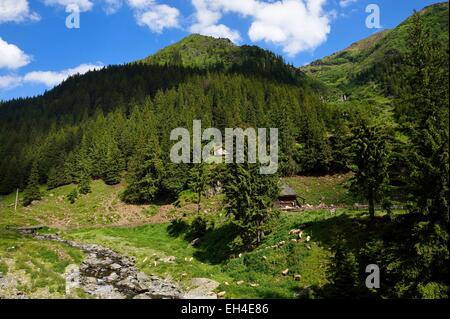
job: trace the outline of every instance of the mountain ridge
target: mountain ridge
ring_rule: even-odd
[[[386,29],[354,43],[348,47],[324,58],[314,61],[310,65],[299,68],[309,76],[321,82],[325,83],[328,95],[335,101],[344,95],[348,96],[353,95],[359,98],[390,96],[397,96],[397,87],[401,85],[401,80],[398,76],[402,64],[402,60],[407,48],[407,31],[411,21],[409,16],[406,20],[393,29]],[[431,30],[431,35],[436,43],[448,48],[448,2],[442,2],[425,7],[418,13],[423,16],[425,25]]]

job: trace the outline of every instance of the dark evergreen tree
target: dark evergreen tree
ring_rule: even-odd
[[[76,188],[74,188],[67,196],[68,201],[72,204],[74,204],[76,201],[78,197],[78,189]]]
[[[137,155],[133,160],[133,164],[132,171],[129,177],[129,185],[122,195],[122,199],[127,202],[135,204],[150,203],[154,202],[157,198],[161,187],[161,180],[163,173],[163,164],[159,157],[159,152],[156,144],[152,144],[143,148],[140,154]]]
[[[85,195],[91,193],[92,189],[91,188],[91,180],[92,182],[91,176],[87,173],[89,172],[83,172],[80,178],[78,187],[79,189],[79,193]]]
[[[70,183],[65,173],[65,171],[63,167],[56,167],[58,168],[52,167],[49,171],[47,179],[47,186],[48,190],[51,190],[56,188]]]
[[[241,237],[245,248],[249,249],[260,244],[264,238],[267,231],[268,221],[275,216],[274,203],[279,194],[278,178],[274,175],[261,175],[257,164],[235,164],[227,166],[227,176],[224,187],[225,196],[225,201],[229,215],[233,216],[234,222],[239,228]]]
[[[115,185],[121,182],[121,174],[124,169],[124,162],[122,156],[122,154],[118,148],[115,144],[111,143],[110,147],[109,147],[105,156],[104,161],[105,167],[102,173],[102,178],[106,184],[111,185]]]
[[[326,293],[328,298],[341,299],[360,298],[362,295],[362,291],[361,287],[363,282],[359,275],[359,266],[355,255],[345,247],[345,242],[342,240],[337,248],[329,266],[329,277],[331,288]]]
[[[389,181],[388,171],[389,151],[386,137],[381,130],[375,127],[371,127],[364,123],[362,125],[354,129],[354,135],[352,143],[353,158],[351,167],[355,174],[351,181],[351,186],[350,190],[357,195],[362,197],[369,202],[369,214],[372,221],[374,221],[375,215],[375,204],[380,203],[384,204],[386,198]]]
[[[203,193],[204,193],[209,185],[211,179],[210,176],[210,172],[209,168],[207,164],[202,163],[200,164],[195,164],[193,168],[191,169],[190,173],[190,177],[189,186],[193,192],[195,192],[197,196],[197,211],[200,212],[201,208],[201,201]]]
[[[449,243],[448,225],[449,221],[449,154],[448,59],[448,51],[442,50],[439,43],[433,43],[428,31],[423,24],[419,13],[415,12],[410,32],[410,52],[408,58],[409,72],[407,76],[409,90],[404,91],[403,104],[411,115],[407,119],[411,141],[414,146],[410,150],[409,157],[410,179],[413,195],[411,199],[413,203],[410,216],[404,226],[413,235],[406,242],[408,248],[401,257],[406,259],[404,269],[398,269],[408,281],[402,283],[403,296],[418,298],[448,298],[449,294],[449,251],[448,247]]]
[[[41,194],[39,187],[39,177],[38,166],[37,161],[34,161],[32,165],[31,171],[29,177],[27,185],[24,191],[23,198],[23,205],[26,206],[30,205],[34,200],[40,200],[42,195]]]

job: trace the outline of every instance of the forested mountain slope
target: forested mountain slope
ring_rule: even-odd
[[[398,96],[404,79],[403,61],[408,48],[408,31],[411,24],[411,18],[409,18],[393,30],[384,30],[353,44],[349,47],[330,56],[313,62],[309,65],[300,69],[310,76],[326,84],[331,101],[336,101],[345,95],[349,98],[364,98],[378,96]],[[427,7],[420,11],[425,26],[430,29],[430,35],[435,43],[439,44],[444,50],[448,50],[449,38],[448,34],[449,22],[448,1]]]
[[[177,65],[168,60],[163,63],[133,63],[121,66],[112,66],[80,76],[73,76],[57,87],[41,96],[4,102],[0,107],[0,193],[8,193],[17,187],[24,188],[33,163],[36,163],[40,183],[47,183],[60,176],[55,186],[76,181],[81,170],[74,165],[80,162],[79,157],[86,159],[89,173],[94,178],[107,178],[111,184],[118,182],[123,171],[127,170],[129,162],[137,154],[137,143],[144,144],[152,140],[162,147],[161,156],[169,156],[170,129],[177,127],[192,127],[192,119],[202,119],[205,125],[222,128],[242,126],[291,128],[283,131],[294,139],[303,135],[317,135],[324,139],[325,131],[322,116],[317,115],[321,108],[319,98],[301,72],[284,63],[282,59],[269,52],[254,47],[243,49],[256,52],[254,56],[245,54],[245,61],[233,61],[225,65],[214,65],[197,68],[195,63],[188,65]],[[205,43],[221,46],[227,41],[200,36],[191,36],[181,42],[196,40],[191,46],[198,46],[201,51]],[[104,164],[103,169],[96,166],[108,159],[117,161],[116,165]],[[105,177],[110,173],[105,171],[107,167],[114,167],[114,177]],[[235,52],[241,51],[240,47],[232,47]],[[155,59],[164,54],[164,49]],[[217,61],[223,57],[218,53]],[[209,56],[214,57],[216,53],[212,52]],[[315,133],[307,133],[314,128]]]

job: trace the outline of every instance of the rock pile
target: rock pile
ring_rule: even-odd
[[[49,240],[63,243],[82,250],[88,255],[80,266],[72,265],[66,269],[66,293],[69,294],[76,289],[81,289],[87,293],[101,299],[176,299],[183,298],[183,293],[176,283],[154,276],[148,276],[136,268],[133,258],[121,255],[108,248],[92,244],[82,244],[72,241],[63,239],[55,235],[34,235],[35,238],[43,240]]]

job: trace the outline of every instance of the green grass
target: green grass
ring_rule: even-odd
[[[197,248],[191,247],[186,239],[181,235],[177,237],[170,234],[168,224],[142,226],[134,229],[110,228],[71,231],[67,236],[75,240],[92,243],[98,243],[112,248],[121,253],[136,257],[138,267],[148,274],[171,278],[182,283],[186,289],[191,278],[204,277],[218,281],[221,285],[219,289],[227,292],[226,297],[253,298],[294,298],[297,291],[306,286],[320,286],[326,283],[325,267],[329,253],[317,244],[311,242],[311,250],[307,249],[305,245],[289,243],[284,247],[276,250],[264,248],[280,241],[289,239],[288,233],[291,226],[303,220],[301,216],[290,217],[286,216],[282,220],[283,228],[276,231],[282,232],[282,236],[272,235],[268,237],[266,245],[250,253],[244,253],[242,258],[236,258],[228,259],[226,244],[232,239],[226,226],[222,226],[206,235],[203,239],[204,244]],[[301,283],[294,281],[292,276],[283,277],[281,273],[287,267],[291,268],[294,273],[302,274],[303,279]],[[160,262],[169,255],[177,258],[174,264]],[[236,284],[240,281],[245,281],[240,285]]]
[[[0,260],[0,273],[3,273],[1,274],[6,275],[8,272],[8,267],[6,263],[4,261]]]
[[[348,182],[351,177],[351,174],[343,174],[343,175],[321,176],[323,177],[306,176],[285,178],[285,182],[289,185],[296,191],[298,196],[303,198],[306,200],[306,204],[314,205],[318,205],[322,203],[328,205],[351,205],[355,203],[355,199],[351,195],[348,190]]]
[[[38,297],[53,297],[64,296],[65,292],[65,280],[63,276],[65,270],[68,265],[81,263],[84,254],[78,250],[59,243],[39,241],[27,236],[23,236],[8,230],[0,229],[0,270],[4,275],[11,274],[17,279],[19,288],[23,292],[29,294],[38,292]]]
[[[16,213],[14,209],[15,194],[11,194],[0,199],[0,226],[11,225],[48,225],[60,228],[84,227],[88,225],[95,226],[107,225],[112,223],[119,219],[118,213],[112,208],[116,202],[120,188],[106,185],[103,181],[93,181],[91,186],[92,193],[85,195],[81,195],[73,205],[68,201],[67,196],[76,186],[72,185],[63,186],[53,190],[48,190],[43,186],[40,188],[43,195],[42,199],[35,204],[28,207],[24,207],[19,204]],[[19,202],[22,198],[23,194],[19,193]]]
[[[169,224],[150,225],[133,228],[112,228],[77,230],[70,231],[65,237],[84,242],[98,243],[112,248],[118,252],[136,257],[138,267],[148,274],[171,278],[180,282],[186,288],[191,278],[204,277],[218,281],[220,284],[219,291],[226,291],[227,298],[295,298],[305,293],[308,288],[319,289],[328,283],[327,269],[336,238],[343,235],[348,239],[349,245],[354,245],[355,250],[359,249],[362,237],[373,236],[367,230],[364,221],[368,217],[361,213],[342,210],[337,216],[331,216],[327,210],[300,214],[282,214],[276,222],[274,231],[268,235],[264,243],[255,251],[243,253],[242,257],[230,257],[227,244],[234,238],[234,233],[228,224],[222,223],[202,237],[202,244],[196,248],[189,246],[189,238],[185,238],[183,233],[174,234]],[[305,229],[305,235],[310,235],[313,239],[308,243],[293,243],[288,231],[298,227]],[[176,256],[176,263],[165,263],[161,261],[168,256]],[[287,242],[284,246],[275,249],[271,247],[282,241]],[[293,274],[298,274],[303,277],[300,282],[294,281]],[[282,271],[288,268],[291,273],[287,276],[283,276]]]
[[[366,226],[367,214],[360,212],[354,212],[341,208],[335,217],[328,211],[312,211],[301,213],[283,213],[273,224],[273,230],[256,250],[243,253],[241,257],[229,248],[236,235],[235,229],[225,218],[221,201],[224,195],[204,199],[202,203],[202,215],[215,225],[202,238],[202,244],[195,248],[188,244],[193,238],[181,228],[178,232],[170,223],[147,225],[136,227],[111,227],[108,223],[92,225],[99,216],[115,213],[104,208],[110,203],[115,202],[120,188],[114,188],[96,180],[92,185],[93,193],[81,198],[73,205],[63,198],[75,186],[67,186],[44,192],[43,200],[29,208],[20,207],[15,214],[13,210],[14,194],[0,199],[0,271],[19,277],[19,288],[26,293],[42,295],[42,290],[54,297],[64,296],[64,279],[62,275],[67,265],[81,263],[83,255],[80,251],[58,243],[40,241],[5,230],[5,225],[25,225],[44,224],[55,219],[63,221],[69,218],[76,227],[58,230],[61,236],[85,243],[97,243],[113,249],[122,254],[136,257],[136,264],[144,273],[174,279],[187,289],[191,278],[204,277],[220,282],[219,291],[226,291],[226,298],[294,298],[310,295],[309,291],[319,291],[329,283],[327,268],[335,247],[336,239],[343,236],[356,255],[367,236],[375,237],[376,233],[368,231]],[[343,205],[351,205],[353,201],[345,186],[351,175],[337,175],[335,176],[286,178],[287,182],[310,204],[317,205],[321,203]],[[313,238],[309,243],[293,243],[289,231],[295,228],[300,228]],[[190,204],[180,210],[186,209],[185,219],[189,222],[197,215],[195,205]],[[142,216],[154,216],[160,206],[152,204]],[[168,263],[163,260],[171,255],[176,257],[176,263]],[[271,248],[282,241],[287,243],[279,248]],[[300,282],[292,278],[297,274],[303,276]],[[281,275],[285,269],[291,270],[288,276]],[[89,297],[80,293],[74,297],[83,298]],[[56,229],[45,229],[48,234]]]

